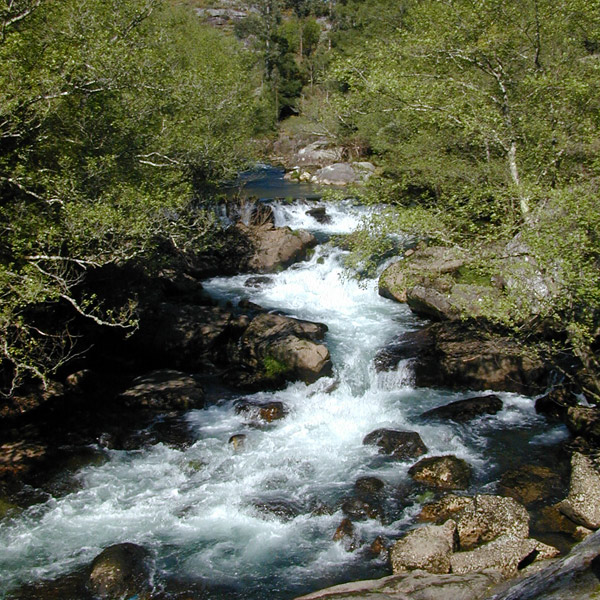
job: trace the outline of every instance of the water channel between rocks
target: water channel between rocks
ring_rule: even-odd
[[[363,445],[362,439],[374,429],[386,427],[419,431],[431,455],[453,454],[470,462],[475,475],[470,490],[492,492],[501,471],[537,457],[543,462],[548,449],[566,434],[561,427],[551,427],[534,412],[533,399],[503,392],[504,409],[495,416],[483,417],[467,425],[425,423],[417,418],[425,410],[478,393],[413,388],[408,364],[391,373],[376,373],[372,361],[377,351],[399,333],[422,326],[406,307],[378,296],[375,280],[359,283],[344,274],[341,250],[324,242],[310,259],[272,276],[259,287],[246,286],[247,275],[206,281],[206,289],[222,302],[246,298],[272,311],[327,324],[329,330],[326,339],[334,364],[334,376],[309,385],[295,382],[282,391],[244,396],[256,401],[279,400],[286,406],[287,417],[263,427],[252,426],[234,409],[235,398],[223,399],[203,410],[190,411],[185,418],[196,442],[183,448],[160,443],[138,451],[108,451],[109,461],[81,469],[76,476],[79,486],[75,491],[34,506],[0,524],[0,596],[18,584],[65,574],[89,562],[103,547],[128,540],[147,547],[156,554],[157,580],[175,576],[191,586],[205,582],[209,598],[286,599],[338,582],[387,575],[386,565],[379,559],[369,559],[364,551],[349,552],[331,538],[344,516],[339,506],[352,494],[354,482],[361,476],[376,476],[385,483],[384,519],[356,522],[356,537],[368,544],[379,535],[391,542],[410,526],[425,497],[411,490],[407,471],[413,462],[392,461],[378,454],[377,447]],[[312,230],[322,239],[333,233],[347,233],[357,226],[363,210],[349,202],[326,206],[332,223],[322,225],[306,214],[307,203],[273,202],[276,224]],[[247,435],[244,449],[236,451],[227,440],[238,432]]]

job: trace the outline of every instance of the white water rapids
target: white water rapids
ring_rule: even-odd
[[[78,473],[79,488],[59,498],[52,498],[0,522],[0,596],[21,583],[67,573],[88,562],[106,546],[129,540],[155,552],[158,579],[176,573],[180,578],[205,582],[233,592],[214,592],[214,598],[286,599],[333,582],[386,573],[383,564],[367,560],[361,552],[350,553],[331,538],[344,516],[339,504],[351,495],[355,480],[370,474],[384,481],[389,497],[384,524],[374,519],[356,523],[357,537],[369,543],[379,534],[391,541],[407,528],[420,505],[416,498],[403,505],[399,487],[409,481],[407,471],[412,463],[386,460],[375,447],[362,445],[363,437],[376,428],[387,427],[419,431],[431,455],[453,454],[468,461],[474,469],[473,490],[492,489],[497,468],[507,451],[528,453],[553,442],[562,431],[550,428],[533,410],[533,400],[513,394],[500,394],[506,406],[498,415],[479,419],[467,427],[420,423],[416,417],[427,409],[476,394],[412,388],[409,366],[392,373],[377,374],[372,366],[375,353],[400,332],[420,326],[406,307],[378,296],[375,280],[362,285],[344,275],[341,250],[327,244],[319,246],[312,259],[271,277],[271,283],[258,288],[245,286],[248,276],[212,279],[204,287],[217,298],[235,302],[242,298],[295,317],[327,323],[329,330],[326,339],[334,364],[334,376],[309,385],[295,382],[282,391],[245,396],[253,400],[279,400],[289,411],[284,419],[261,428],[252,427],[235,411],[232,398],[190,413],[185,418],[197,441],[184,449],[160,444],[138,451],[108,451],[109,459],[104,464],[82,468]],[[277,223],[324,233],[347,233],[357,226],[361,211],[350,204],[326,205],[332,224],[322,226],[306,214],[307,204],[274,204]],[[287,516],[263,511],[260,505],[283,502],[291,511]],[[228,439],[239,432],[248,436],[243,451],[235,451]]]

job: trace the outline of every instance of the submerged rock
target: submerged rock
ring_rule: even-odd
[[[447,456],[433,457],[423,459],[411,467],[408,472],[414,480],[434,488],[441,489],[465,489],[469,486],[471,474],[471,469],[467,462],[452,455]]]
[[[386,429],[377,429],[368,434],[363,440],[363,444],[368,445],[378,445],[380,454],[385,454],[390,455],[397,459],[401,460],[418,457],[426,453],[427,449],[420,436],[417,432]]]
[[[527,507],[548,499],[559,491],[561,486],[561,478],[555,471],[547,467],[536,465],[523,465],[515,469],[505,472],[501,477],[498,487],[498,491],[504,496],[508,496],[513,498]]]
[[[282,419],[286,416],[286,411],[282,402],[276,401],[266,402],[262,403],[245,400],[242,400],[236,403],[235,410],[237,414],[242,414],[252,421],[271,423],[273,421]]]
[[[503,401],[496,395],[490,394],[482,396],[456,401],[446,405],[432,409],[422,414],[420,418],[431,419],[448,419],[460,422],[465,422],[486,414],[493,415],[503,409]]]
[[[150,598],[150,555],[148,551],[134,543],[122,543],[108,547],[97,556],[92,563],[88,579],[87,587],[95,596],[103,600],[114,600],[120,598]]]

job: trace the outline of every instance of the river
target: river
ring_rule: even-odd
[[[428,495],[411,491],[408,469],[414,461],[398,462],[379,455],[376,447],[363,445],[363,437],[376,428],[387,427],[418,431],[432,455],[453,454],[469,462],[475,475],[469,492],[493,492],[500,472],[524,460],[551,461],[551,448],[567,435],[564,428],[550,425],[535,413],[533,399],[503,392],[504,409],[496,415],[479,418],[467,426],[424,423],[417,418],[423,411],[478,393],[414,388],[408,362],[392,373],[377,374],[372,363],[377,351],[401,332],[424,325],[404,306],[378,296],[376,280],[357,282],[343,268],[344,251],[326,242],[330,235],[352,232],[366,210],[349,202],[325,205],[332,223],[322,225],[306,214],[307,202],[271,201],[277,224],[310,229],[322,240],[311,259],[272,276],[262,287],[245,286],[248,275],[207,280],[205,288],[222,303],[243,298],[291,316],[326,323],[329,329],[326,339],[334,364],[334,376],[309,385],[295,382],[282,391],[243,396],[260,401],[275,399],[286,405],[287,417],[260,428],[248,423],[235,409],[236,397],[225,396],[202,410],[191,410],[184,419],[194,443],[181,447],[160,443],[137,451],[107,450],[105,463],[82,467],[75,475],[78,484],[73,491],[37,504],[0,522],[0,595],[24,583],[65,574],[89,562],[104,546],[129,540],[150,549],[156,557],[156,584],[175,578],[196,597],[285,600],[337,582],[387,575],[385,561],[368,558],[364,550],[349,552],[331,537],[344,517],[340,505],[351,495],[358,477],[374,476],[385,482],[384,518],[356,522],[356,537],[368,544],[380,535],[389,543],[405,532]],[[238,432],[247,435],[244,449],[237,452],[227,440]],[[312,200],[310,206],[326,204]]]

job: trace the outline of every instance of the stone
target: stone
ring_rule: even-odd
[[[342,520],[335,532],[332,539],[337,542],[341,542],[346,551],[351,552],[355,550],[358,544],[356,539],[354,526],[351,520],[347,517]]]
[[[318,223],[323,224],[329,224],[331,221],[331,217],[326,213],[326,209],[323,205],[318,207],[315,207],[306,211],[306,215],[313,217]]]
[[[600,473],[588,457],[576,452],[571,458],[571,477],[568,497],[557,505],[560,511],[576,523],[594,531],[600,527]]]
[[[392,546],[390,553],[393,573],[395,574],[414,569],[422,569],[432,573],[450,573],[451,557],[455,546],[456,530],[456,523],[449,519],[443,526],[429,525],[412,530]]]
[[[357,496],[363,498],[370,498],[378,495],[383,490],[385,483],[377,477],[367,476],[366,477],[362,477],[356,480],[354,487]]]
[[[458,574],[483,571],[487,569],[499,570],[506,578],[516,575],[519,568],[536,560],[556,557],[560,553],[556,549],[530,538],[522,538],[513,536],[509,534],[505,534],[471,551],[455,553],[450,560],[452,572]]]
[[[577,405],[575,406],[570,406],[566,409],[566,413],[564,420],[570,431],[576,436],[580,436],[587,440],[591,441],[597,444],[600,440],[600,412],[597,406],[583,406]]]
[[[300,380],[310,384],[321,377],[331,375],[333,367],[328,349],[324,344],[319,343],[328,329],[324,324],[309,322],[269,313],[263,313],[254,317],[239,341],[235,340],[228,348],[229,360],[242,366],[239,372],[230,374],[230,378],[240,385],[251,389],[272,388],[282,387],[286,381]]]
[[[307,259],[309,250],[315,246],[317,242],[316,238],[310,233],[302,230],[295,231],[287,227],[275,227],[270,223],[260,226],[248,226],[239,222],[235,227],[240,237],[246,240],[250,250],[246,259],[240,265],[238,269],[242,272],[246,270],[258,273],[271,273],[279,271],[295,263]]]
[[[334,164],[326,166],[318,170],[314,175],[312,181],[317,184],[326,185],[344,186],[357,181],[358,177],[352,166],[348,163],[334,163]]]
[[[380,454],[385,454],[390,455],[397,459],[402,460],[419,457],[427,452],[427,448],[417,432],[386,429],[377,429],[368,434],[363,440],[363,444],[368,445],[378,445]]]
[[[120,394],[118,398],[127,408],[142,408],[154,410],[188,410],[194,408],[200,408],[204,406],[204,391],[201,385],[192,377],[184,373],[173,370],[158,370],[136,378],[132,381],[132,386]]]
[[[535,406],[537,412],[551,418],[563,421],[566,417],[568,408],[577,404],[577,398],[565,387],[560,386],[550,390],[547,394],[536,399]]]
[[[514,499],[527,507],[531,506],[546,500],[558,492],[561,487],[561,479],[559,475],[550,468],[538,465],[523,465],[515,469],[503,473],[498,484],[498,491],[501,495],[510,497]]]
[[[95,596],[103,600],[113,600],[118,598],[145,597],[149,596],[150,588],[150,555],[148,551],[134,543],[121,543],[109,547],[102,551],[92,562],[88,579],[87,587]]]
[[[252,421],[271,423],[273,421],[282,419],[286,416],[286,411],[283,403],[278,401],[264,402],[263,403],[241,400],[236,403],[235,410],[236,414],[242,414]]]
[[[465,422],[484,415],[493,415],[503,409],[503,402],[499,397],[493,394],[476,397],[456,401],[443,406],[432,409],[422,414],[420,418],[429,419],[449,419],[458,422]]]
[[[0,397],[0,420],[5,419],[12,419],[30,413],[44,405],[58,402],[63,398],[64,392],[64,388],[60,383],[52,381],[48,381],[46,388],[40,383],[32,383],[19,388],[13,395],[7,398],[3,396]]]
[[[343,513],[354,520],[377,519],[381,519],[382,515],[382,512],[380,507],[372,503],[359,498],[350,498],[342,503],[341,509]]]
[[[493,600],[589,600],[597,596],[599,587],[598,578],[598,564],[600,553],[600,532],[596,532],[584,541],[573,548],[568,555],[553,561],[544,568],[524,578],[517,579],[502,590],[489,599]]]
[[[245,279],[244,285],[247,287],[259,288],[265,286],[271,285],[274,283],[272,277],[266,276],[253,276]]]
[[[247,437],[245,434],[234,434],[229,438],[228,443],[232,445],[233,449],[236,451],[242,450],[245,446]]]
[[[422,521],[430,521],[438,523],[442,523],[451,518],[457,520],[457,515],[463,512],[466,508],[474,506],[474,498],[467,496],[460,496],[453,494],[447,494],[441,500],[425,504],[422,509],[418,518]]]
[[[467,506],[461,514],[455,517],[458,527],[459,542],[461,550],[466,550],[504,535],[518,539],[526,539],[529,534],[529,515],[526,509],[512,498],[488,495],[476,495],[472,505]]]
[[[467,462],[452,455],[446,456],[424,458],[410,468],[408,472],[413,479],[418,482],[434,488],[447,490],[452,489],[465,489],[469,486],[471,474],[471,469]]]
[[[482,600],[488,597],[492,590],[503,578],[499,571],[489,570],[482,573],[471,573],[463,575],[447,574],[434,574],[418,570],[398,575],[394,575],[374,580],[369,580],[346,583],[312,593],[295,600],[454,600]]]

